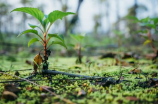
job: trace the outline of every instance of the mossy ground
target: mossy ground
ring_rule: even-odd
[[[54,70],[83,75],[107,77],[108,76],[118,79],[121,71],[123,72],[122,75],[123,79],[129,81],[124,81],[119,84],[112,85],[108,86],[93,85],[89,80],[56,80],[64,78],[68,79],[72,79],[71,77],[60,75],[52,76],[52,79],[57,79],[52,81],[53,84],[49,84],[48,80],[40,81],[33,81],[42,86],[49,86],[53,88],[53,92],[75,103],[84,104],[103,104],[107,103],[112,104],[117,104],[117,103],[121,104],[123,103],[132,104],[139,103],[137,104],[148,103],[154,103],[158,102],[158,88],[154,87],[148,88],[144,88],[137,86],[139,82],[142,82],[146,80],[146,77],[142,74],[128,74],[128,72],[138,66],[138,68],[142,70],[143,73],[148,73],[148,78],[151,78],[151,74],[158,71],[153,65],[151,60],[140,59],[140,60],[129,59],[125,61],[133,60],[136,62],[135,66],[115,66],[115,59],[107,58],[102,60],[97,57],[91,57],[87,58],[92,62],[94,62],[89,68],[87,62],[86,64],[87,57],[83,57],[83,64],[75,64],[76,57],[69,58],[71,57],[64,58],[60,57],[49,57],[49,69]],[[56,97],[51,95],[47,92],[41,92],[39,87],[31,84],[27,82],[18,82],[20,91],[18,94],[18,98],[14,101],[9,101],[1,98],[0,102],[1,104],[5,103],[10,104],[33,104],[37,103],[39,104],[62,103],[66,103]],[[33,70],[25,70],[25,69],[29,69],[34,67],[32,65],[28,65],[24,62],[27,60],[33,60],[33,57],[22,58],[15,56],[10,57],[6,56],[0,56],[0,69],[3,71],[10,71],[5,73],[15,74],[15,70],[20,70],[24,69],[23,71],[19,71],[20,77],[24,78],[30,75]],[[1,82],[6,80],[4,79],[16,79],[12,77],[4,75],[0,75]],[[0,97],[4,89],[4,83],[0,83]],[[38,75],[32,79],[47,79],[47,77],[43,77],[42,75]],[[83,89],[87,94],[80,95],[77,93]],[[134,79],[139,76],[142,79]],[[29,87],[32,90],[28,90]],[[129,98],[133,97],[136,99]]]

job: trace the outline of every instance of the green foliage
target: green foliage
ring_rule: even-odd
[[[81,42],[84,38],[84,36],[83,35],[79,35],[71,34],[70,36],[76,40],[76,41]]]
[[[52,37],[56,38],[60,40],[64,43],[64,39],[59,36],[56,34],[48,34],[49,38],[53,38]]]
[[[147,17],[145,18],[139,19],[136,17],[132,16],[131,15],[129,19],[131,19],[141,24],[139,25],[146,28],[146,29],[136,31],[136,33],[148,33],[148,37],[146,36],[141,35],[147,40],[142,44],[145,45],[152,42],[155,42],[151,40],[150,32],[149,34],[147,30],[148,29],[155,29],[153,30],[157,31],[157,28],[156,28],[158,25],[158,18],[151,18]]]
[[[65,45],[66,44],[60,41],[52,41],[51,45],[56,44],[58,44],[66,48],[67,50],[67,46]]]
[[[41,27],[36,25],[30,24],[28,25],[33,29],[29,29],[24,31],[18,35],[18,37],[24,34],[28,33],[32,33],[37,35],[41,40],[41,41],[36,38],[31,39],[28,44],[28,47],[33,43],[38,41],[42,43],[42,44],[46,44],[46,46],[52,36],[53,38],[57,38],[61,41],[57,42],[53,42],[50,44],[60,44],[62,46],[66,47],[66,46],[63,39],[59,36],[57,34],[48,34],[48,33],[49,30],[51,26],[56,20],[61,19],[66,16],[71,14],[75,14],[71,12],[64,12],[56,10],[52,12],[48,15],[44,15],[44,13],[38,9],[37,8],[27,7],[20,7],[22,8],[17,8],[11,11],[11,12],[16,11],[18,11],[30,14],[31,15],[37,19],[40,23],[42,27],[42,30]],[[43,38],[39,35],[37,30],[35,30],[35,28],[39,28],[43,34]],[[49,37],[49,39],[47,40],[43,40],[47,38],[46,37],[47,33]],[[49,28],[48,26],[49,23]]]
[[[31,39],[28,43],[28,47],[33,43],[39,41],[37,38],[35,38]]]
[[[32,33],[38,35],[38,31],[33,29],[29,29],[27,30],[26,30],[21,33],[16,37],[18,37],[24,34],[28,33]]]
[[[34,28],[39,27],[39,26],[31,24],[28,24],[33,30]]]
[[[51,24],[55,22],[56,20],[61,19],[66,16],[71,14],[75,14],[71,12],[64,12],[56,10],[52,12],[48,15],[48,18]]]
[[[11,11],[11,12],[16,11],[24,12],[29,14],[36,18],[42,25],[42,21],[44,17],[44,16],[43,12],[36,8],[28,7],[20,7],[22,8],[17,8]]]

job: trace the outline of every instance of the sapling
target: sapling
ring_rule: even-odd
[[[81,45],[83,38],[84,40],[84,35],[79,35],[71,34],[70,36],[76,40],[75,50],[76,48],[78,55],[78,59],[77,57],[76,63],[80,63],[81,65],[82,61],[82,53],[81,55],[82,45]]]
[[[17,8],[11,11],[11,12],[16,11],[18,11],[30,14],[31,15],[37,19],[40,24],[39,26],[37,25],[30,24],[28,25],[32,28],[27,30],[26,30],[19,34],[18,37],[24,34],[29,33],[35,34],[38,38],[32,38],[28,43],[28,48],[32,43],[36,42],[40,42],[41,43],[43,47],[44,53],[43,57],[40,56],[40,53],[38,54],[34,60],[38,60],[33,62],[35,63],[36,68],[34,68],[35,74],[37,70],[37,66],[41,64],[43,61],[43,70],[47,70],[48,68],[48,63],[47,61],[49,56],[51,52],[49,49],[50,46],[56,44],[58,44],[66,48],[67,48],[65,44],[64,39],[62,39],[59,35],[55,34],[51,34],[50,35],[49,30],[52,25],[56,20],[61,19],[66,16],[71,14],[75,14],[71,12],[64,12],[57,10],[51,12],[47,15],[46,15],[40,10],[36,8],[28,7],[20,7],[22,8]],[[51,38],[55,38],[59,40],[57,41],[53,41],[49,44],[48,44]],[[37,29],[43,34],[42,36],[38,33]]]

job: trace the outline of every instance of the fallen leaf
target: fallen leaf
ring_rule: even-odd
[[[41,86],[40,89],[41,92],[49,92],[47,90],[43,89],[43,87],[51,91],[54,91],[51,87],[47,86]]]
[[[92,88],[89,89],[88,92],[89,93],[97,91],[96,89],[92,87]]]
[[[17,70],[14,75],[19,76],[20,74]]]
[[[42,62],[42,56],[41,58],[40,54],[37,54],[34,59],[33,66],[34,64],[34,68],[35,74],[37,71],[38,67]]]
[[[142,72],[142,70],[140,69],[135,68],[135,69],[129,71],[128,73],[131,74],[138,74]]]
[[[5,99],[9,100],[13,100],[17,99],[17,95],[15,93],[8,91],[4,91],[2,95],[2,98]]]
[[[28,60],[26,60],[25,63],[29,65],[32,65],[32,62]]]
[[[87,94],[86,93],[85,91],[81,89],[82,90],[78,91],[78,96],[82,96]]]
[[[152,77],[157,77],[157,72],[153,72],[155,73],[152,73]]]
[[[145,55],[146,59],[152,60],[156,55],[157,54],[153,53],[151,54],[147,54]]]
[[[129,96],[125,98],[128,100],[133,101],[138,101],[140,99],[132,96]]]
[[[116,65],[127,66],[128,66],[130,65],[131,64],[123,60],[119,60],[118,58],[115,58],[116,62]]]
[[[107,54],[103,54],[100,58],[100,59],[107,58],[113,58],[117,55],[114,53],[105,53]]]

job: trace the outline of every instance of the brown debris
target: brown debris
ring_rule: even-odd
[[[140,69],[135,68],[135,69],[129,71],[128,74],[138,74],[142,72],[142,70]]]
[[[49,92],[44,89],[43,88],[43,87],[51,91],[54,91],[51,87],[47,86],[41,86],[40,89],[41,92]]]
[[[78,96],[82,96],[86,95],[86,92],[85,91],[81,89],[82,90],[78,91]]]
[[[140,99],[132,96],[129,96],[125,98],[128,100],[133,101],[138,101]]]
[[[4,87],[4,91],[9,91],[14,93],[18,93],[20,91],[15,85],[11,84],[6,84]]]
[[[26,60],[25,63],[29,65],[32,65],[32,62],[28,60]]]
[[[14,75],[19,76],[20,74],[17,70]]]
[[[2,99],[13,100],[17,99],[17,95],[15,93],[8,91],[4,91],[2,94]]]

